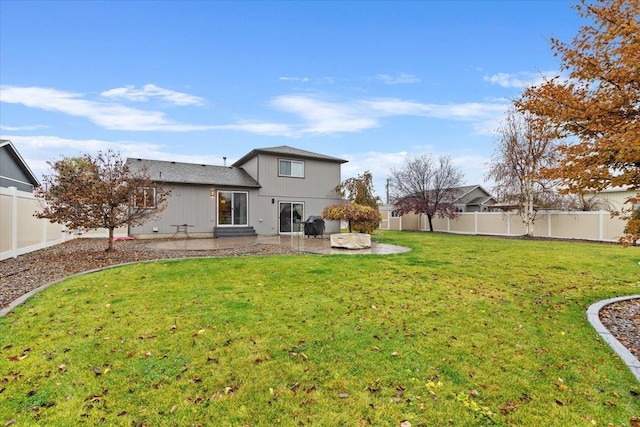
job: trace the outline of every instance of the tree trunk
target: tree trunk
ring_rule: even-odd
[[[108,230],[109,230],[108,243],[108,247],[105,251],[109,252],[114,250],[113,243],[114,227],[109,227]]]
[[[525,197],[524,212],[525,232],[527,237],[532,237],[533,235],[534,210],[533,189],[533,182],[530,178],[525,181]]]
[[[427,214],[428,221],[429,225],[430,232],[431,232],[435,231],[433,230],[432,219],[432,215]]]

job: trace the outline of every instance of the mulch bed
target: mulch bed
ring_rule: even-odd
[[[106,239],[94,239],[82,238],[68,241],[61,244],[6,260],[0,262],[0,309],[8,307],[10,303],[25,294],[43,285],[81,272],[124,263],[152,260],[198,257],[219,257],[257,255],[294,254],[293,250],[277,245],[259,244],[236,248],[199,251],[189,250],[165,250],[152,248],[150,242],[137,240],[114,242],[115,251],[105,252],[107,245]],[[640,360],[640,298],[608,305],[600,311],[600,318],[605,327]]]

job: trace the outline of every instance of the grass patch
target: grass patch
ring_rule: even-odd
[[[640,292],[639,249],[587,243],[513,240],[425,233],[385,233],[375,237],[380,241],[413,247],[409,253],[387,256],[318,256],[310,255],[164,261],[129,266],[69,279],[42,292],[0,320],[0,423],[15,419],[17,425],[288,425],[397,425],[404,419],[415,425],[628,425],[638,413],[640,388],[631,373],[587,323],[585,311],[590,304],[601,299]]]

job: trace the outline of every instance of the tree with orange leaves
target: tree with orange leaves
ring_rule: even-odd
[[[600,191],[612,187],[625,187],[633,190],[640,190],[640,0],[582,0],[574,7],[580,17],[590,21],[581,28],[570,45],[552,37],[552,50],[561,60],[561,70],[569,73],[567,79],[557,76],[539,85],[527,88],[515,105],[520,109],[548,119],[556,128],[560,135],[568,138],[559,147],[560,161],[558,166],[548,171],[550,177],[559,178],[564,184],[567,192],[581,194]],[[630,207],[640,202],[640,193],[626,201]],[[630,219],[631,208],[625,213],[620,213],[626,220]],[[632,241],[635,236],[628,234],[622,243]]]

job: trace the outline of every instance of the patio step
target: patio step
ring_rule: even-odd
[[[214,227],[214,237],[219,238],[247,237],[257,237],[257,234],[252,226],[246,227]]]

